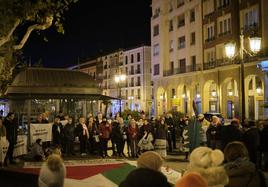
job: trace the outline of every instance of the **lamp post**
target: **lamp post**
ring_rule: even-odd
[[[121,87],[120,83],[126,80],[126,75],[122,74],[117,74],[119,75],[115,75],[115,82],[117,83],[118,93],[119,91],[118,95],[120,102],[120,103],[119,106],[120,104],[120,108],[119,111],[121,116]]]
[[[244,72],[244,52],[245,52],[251,56],[252,56],[259,52],[261,47],[261,38],[257,37],[253,37],[249,38],[250,49],[252,53],[251,53],[244,48],[244,37],[243,30],[241,30],[240,37],[240,47],[238,55],[239,55],[241,61],[240,64],[240,80],[241,84],[240,88],[241,96],[241,120],[242,124],[244,124],[245,118],[245,91]],[[235,44],[231,42],[226,44],[225,47],[226,56],[229,58],[233,58],[235,55]]]

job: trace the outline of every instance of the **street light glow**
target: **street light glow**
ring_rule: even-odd
[[[217,95],[216,90],[212,90],[211,95],[214,97]]]
[[[250,48],[253,53],[258,53],[260,51],[261,45],[261,38],[259,37],[251,37],[253,38],[249,38]]]
[[[256,90],[257,94],[260,94],[262,90],[259,86]]]
[[[225,45],[225,52],[227,57],[229,58],[233,58],[235,54],[235,44],[231,42],[226,44]]]

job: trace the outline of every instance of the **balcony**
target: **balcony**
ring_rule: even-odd
[[[231,33],[230,29],[229,31],[223,32],[218,35],[220,37],[221,37],[231,34]]]
[[[201,71],[202,67],[201,64],[197,64],[195,65],[191,65],[179,68],[176,68],[164,71],[163,74],[165,76],[170,76],[178,74],[193,72],[197,71]]]
[[[237,64],[240,62],[236,60],[220,59],[216,59],[218,60],[211,61],[204,63],[204,70],[214,69],[214,68],[228,65]]]
[[[207,43],[209,43],[215,40],[217,38],[214,36],[209,38],[208,38],[204,41]]]
[[[227,2],[223,4],[218,6],[218,8],[217,6],[218,10],[221,10],[229,6],[230,4],[230,2]]]
[[[204,16],[204,19],[207,19],[212,16],[215,12],[214,11],[210,13],[209,13]]]

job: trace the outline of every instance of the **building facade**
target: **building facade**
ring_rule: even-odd
[[[192,104],[195,101],[199,113],[204,112],[221,112],[225,118],[241,117],[241,102],[245,102],[246,114],[246,118],[253,119],[261,119],[264,115],[263,111],[264,95],[264,76],[260,69],[257,68],[256,64],[267,57],[267,23],[264,8],[268,4],[263,0],[243,0],[239,1],[231,0],[171,0],[167,1],[153,0],[152,3],[151,34],[152,48],[152,79],[154,82],[154,102],[157,115],[169,111],[173,109],[190,115],[193,113]],[[244,43],[245,49],[249,51],[249,43],[247,39],[250,36],[257,36],[262,38],[261,52],[257,54],[247,55],[250,53],[244,53],[244,63],[245,101],[241,101],[241,73],[240,58],[237,56],[232,59],[228,59],[225,54],[225,44],[229,42],[235,42],[238,49],[240,42],[240,36],[242,29],[245,38]]]
[[[151,46],[142,46],[140,47],[125,50],[121,49],[115,51],[98,57],[94,59],[69,68],[70,69],[76,69],[82,72],[92,75],[95,79],[99,80],[100,86],[102,89],[102,94],[108,96],[117,98],[121,98],[121,102],[117,100],[113,100],[107,112],[113,115],[120,111],[120,104],[121,106],[121,112],[127,109],[146,112],[150,114],[152,113],[152,96],[151,73]],[[118,82],[115,81],[115,77],[120,75],[125,75],[125,80]],[[101,111],[106,107],[100,104],[99,106]]]

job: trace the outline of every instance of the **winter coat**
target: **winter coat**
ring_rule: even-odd
[[[136,125],[136,128],[132,128],[130,125],[128,128],[128,136],[130,140],[132,140],[137,139],[138,135],[138,129]]]
[[[206,135],[207,133],[207,139],[210,140],[221,140],[221,125],[216,125],[210,124],[210,125],[207,130]]]
[[[53,124],[52,129],[52,140],[54,145],[61,145],[61,144],[63,140],[64,134],[63,127],[63,126],[60,122],[60,124]]]
[[[239,130],[236,126],[232,125],[228,125],[226,126],[222,126],[221,133],[221,138],[222,148],[224,149],[227,144],[233,141],[241,141],[242,139],[242,131]]]
[[[267,139],[268,135],[268,126],[264,126],[263,130],[260,132],[260,150],[263,152],[268,152],[268,143]]]
[[[44,160],[45,158],[45,157],[43,149],[41,145],[35,142],[32,147],[30,152],[29,155],[32,159],[36,157],[34,156],[41,156]]]
[[[153,138],[158,139],[162,139],[166,140],[167,138],[167,133],[168,127],[166,123],[165,124],[157,123],[156,126],[155,137]]]
[[[121,140],[123,137],[123,128],[121,128],[120,123],[116,122],[114,122],[113,121],[112,126],[111,138],[115,140]]]
[[[110,133],[111,135],[112,128],[110,124],[107,124],[102,122],[102,124],[101,122],[99,126],[100,138],[105,139],[109,139],[110,137]]]
[[[259,145],[260,139],[259,133],[259,129],[256,127],[252,127],[248,129],[244,132],[243,139],[243,141],[248,150],[250,158],[251,161],[255,163],[257,162],[257,153]]]
[[[3,122],[4,127],[5,125],[6,131],[6,137],[10,144],[11,143],[16,144],[17,140],[18,130],[18,126],[13,119],[13,121],[11,121],[7,119],[6,118]]]
[[[261,183],[260,176],[259,176],[254,163],[250,162],[248,158],[244,157],[245,158],[239,158],[236,160],[232,162],[226,163],[224,167],[225,167],[226,172],[229,177],[229,184],[225,186],[228,187],[261,187]]]
[[[75,133],[74,134],[75,128],[74,124],[67,123],[64,127],[64,135],[65,139],[70,141],[74,141]]]

